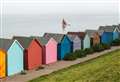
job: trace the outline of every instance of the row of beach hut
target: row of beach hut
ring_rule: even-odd
[[[92,46],[100,43],[111,44],[112,41],[118,38],[120,38],[120,25],[114,25],[110,26],[100,26],[98,30],[87,30],[84,32],[69,32],[66,34],[49,33],[45,33],[43,36],[43,37],[36,36],[24,37],[19,36],[15,36],[11,39],[6,39],[0,38],[0,78],[13,75],[19,73],[24,70],[29,70],[37,68],[43,65],[44,64],[48,64],[56,62],[57,60],[61,60],[64,59],[65,55],[68,53],[70,53],[80,49],[84,49],[89,48]]]

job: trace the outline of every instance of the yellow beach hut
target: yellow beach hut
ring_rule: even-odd
[[[6,50],[10,47],[12,41],[8,39],[4,39],[0,38],[0,78],[2,78],[6,76],[7,75],[6,71],[7,61],[7,54]]]
[[[7,73],[7,51],[11,45],[12,41],[8,39],[6,39],[0,38],[0,78],[2,78],[6,77]]]
[[[4,50],[0,49],[0,78],[2,78],[6,76],[6,54]]]

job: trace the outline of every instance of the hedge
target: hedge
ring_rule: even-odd
[[[104,50],[104,48],[102,44],[98,44],[94,46],[93,45],[93,50],[96,52],[100,52]]]
[[[114,40],[113,40],[111,45],[114,46],[119,46],[120,44],[120,39],[116,39]]]
[[[65,55],[64,60],[74,60],[78,58],[77,55],[78,54],[73,53],[69,53]]]
[[[111,46],[106,44],[98,44],[94,46],[93,47],[79,50],[74,51],[76,52],[66,54],[66,57],[65,55],[64,60],[76,60],[77,58],[81,58],[87,56],[85,55],[91,54],[95,52],[100,52],[107,49],[110,49]],[[118,43],[120,40],[116,40],[112,43],[119,44],[120,44],[120,43]]]
[[[76,50],[75,52],[66,54],[64,58],[64,60],[74,60],[78,58],[85,57],[87,55],[84,50]]]
[[[102,44],[103,47],[106,51],[106,49],[110,49],[112,47],[110,45],[106,44]]]
[[[93,48],[87,48],[83,51],[87,54],[91,54],[95,52],[94,51]]]
[[[88,54],[84,51],[86,50],[80,49],[82,50],[76,50],[75,53],[76,53],[78,58],[84,57]]]

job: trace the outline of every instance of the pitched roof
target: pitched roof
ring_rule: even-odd
[[[32,36],[33,38],[37,39],[40,43],[42,45],[46,45],[48,43],[49,39],[47,39],[44,37],[40,37],[36,36],[38,37]]]
[[[46,33],[45,32],[44,37],[48,39],[52,38],[55,39],[59,44],[61,42],[64,36],[64,34],[51,33]]]
[[[98,33],[98,31],[96,30],[86,30],[85,32],[87,33],[89,37],[93,37],[94,33]]]
[[[110,26],[101,26],[100,25],[99,30],[102,30],[106,32],[113,32],[116,27],[119,27],[117,25],[114,25]]]
[[[85,35],[85,32],[68,32],[68,34],[75,35],[77,35],[80,39],[84,39]]]
[[[120,24],[118,24],[118,27],[120,31]]]
[[[0,38],[0,48],[1,48],[7,51],[9,49],[13,42],[13,40],[9,39]]]
[[[14,36],[13,39],[15,39],[19,41],[19,42],[23,47],[24,48],[28,48],[30,44],[33,39],[34,38],[28,37],[18,36]]]
[[[77,37],[79,38],[77,35],[67,34],[68,38],[72,41]]]
[[[106,32],[113,32],[114,31],[114,27],[110,26],[100,26],[99,28],[100,32],[102,30]]]
[[[98,34],[101,36],[104,32],[103,30],[98,30]]]
[[[118,28],[119,30],[119,26],[120,24],[116,25],[111,25],[115,28]]]
[[[120,24],[118,24],[118,28],[120,29]]]

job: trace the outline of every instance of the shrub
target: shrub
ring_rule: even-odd
[[[64,60],[73,60],[77,59],[77,54],[75,53],[69,53],[65,55]]]
[[[120,44],[120,39],[116,39],[115,41],[114,39],[111,45],[114,46],[119,46]]]
[[[85,51],[86,50],[76,50],[75,52],[66,54],[64,58],[64,60],[76,60],[74,59],[85,57],[87,55]]]
[[[98,44],[94,46],[93,45],[93,50],[96,52],[100,52],[104,50],[104,48],[102,44]]]
[[[110,45],[106,44],[102,44],[102,45],[105,51],[105,49],[110,49]]]
[[[93,48],[87,48],[84,50],[86,54],[90,54],[94,53],[94,52]]]
[[[83,50],[79,50],[75,51],[75,52],[78,58],[81,58],[86,56],[87,55],[85,51]]]
[[[76,54],[77,58],[79,58],[80,52],[80,50],[76,50],[74,53]]]
[[[76,52],[66,54],[64,58],[64,60],[75,60],[75,59],[84,57],[88,54],[91,54],[95,52],[100,52],[106,49],[110,49],[110,45],[106,44],[98,44],[94,46],[93,47],[79,50],[74,51]]]

